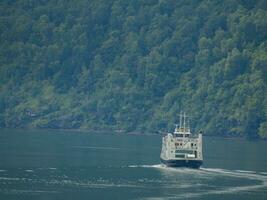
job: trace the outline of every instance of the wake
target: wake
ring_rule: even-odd
[[[234,180],[249,180],[254,182],[246,185],[238,185],[214,187],[210,185],[206,185],[211,188],[204,191],[196,192],[188,192],[181,194],[175,194],[168,197],[164,197],[164,199],[175,199],[194,198],[198,198],[202,196],[209,195],[223,194],[243,192],[253,191],[261,189],[265,191],[267,187],[267,172],[261,172],[242,170],[232,170],[217,168],[206,168],[202,167],[198,169],[182,168],[176,168],[168,167],[162,164],[157,164],[153,165],[130,165],[129,168],[151,168],[159,170],[164,174],[166,174],[172,177],[176,175],[186,177],[192,178],[192,176],[200,180],[203,179],[211,179],[209,180],[220,178],[230,179],[234,178]],[[159,199],[155,197],[147,199]],[[192,184],[192,188],[196,185]]]

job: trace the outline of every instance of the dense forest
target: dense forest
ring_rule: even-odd
[[[205,0],[201,1],[191,0],[79,0],[72,1],[60,0],[1,0],[0,5],[0,128],[53,128],[76,129],[151,132],[161,132],[173,129],[180,111],[184,111],[190,115],[191,126],[195,131],[203,130],[205,134],[254,138],[267,138],[267,0]]]

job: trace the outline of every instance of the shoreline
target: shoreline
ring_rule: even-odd
[[[10,130],[23,131],[45,131],[54,132],[58,131],[60,133],[70,133],[72,132],[88,134],[104,134],[123,135],[128,135],[147,136],[162,136],[168,132],[162,132],[158,133],[154,132],[140,131],[132,131],[128,132],[123,130],[112,130],[110,131],[106,130],[102,130],[82,129],[67,129],[39,128],[0,128],[0,132],[1,130],[6,131]],[[212,137],[225,139],[230,140],[239,140],[258,141],[267,141],[267,139],[257,138],[248,138],[244,136],[235,136],[223,135],[219,135],[203,134],[204,137]]]

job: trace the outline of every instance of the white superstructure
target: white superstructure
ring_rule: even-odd
[[[162,138],[162,149],[160,157],[162,162],[168,166],[177,167],[188,167],[199,168],[203,161],[202,148],[202,134],[194,135],[190,132],[189,122],[186,123],[186,116],[184,112],[182,116],[180,113],[180,122],[178,126],[177,124],[174,133],[169,133]]]

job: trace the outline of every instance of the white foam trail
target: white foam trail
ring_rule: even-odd
[[[29,170],[24,170],[27,172],[34,172],[34,170],[28,169]]]
[[[227,176],[231,177],[244,178],[253,180],[257,180],[265,182],[266,181],[267,183],[267,176],[263,176],[267,174],[267,172],[259,172],[244,170],[230,170],[218,168],[204,168],[202,167],[198,169],[184,168],[179,168],[167,167],[166,165],[162,164],[155,164],[153,165],[130,165],[127,167],[132,168],[154,168],[166,171],[181,173],[188,174],[186,173],[195,174],[193,173],[200,175],[208,175],[213,177],[217,175],[218,176]]]
[[[266,181],[265,181],[261,184],[253,185],[249,186],[245,186],[229,187],[223,188],[225,189],[220,189],[208,190],[204,192],[200,192],[190,193],[186,192],[186,193],[175,195],[177,194],[169,194],[169,196],[160,197],[156,197],[142,198],[144,200],[162,200],[162,199],[166,200],[179,199],[198,198],[203,197],[201,196],[214,195],[229,194],[241,192],[246,192],[256,190],[267,187]]]
[[[224,194],[241,192],[245,192],[257,190],[264,188],[267,188],[267,172],[260,172],[241,170],[229,170],[217,168],[201,168],[198,170],[194,170],[183,168],[177,168],[159,167],[159,169],[162,169],[170,171],[171,170],[175,172],[184,173],[188,173],[192,174],[192,172],[199,173],[199,175],[208,175],[212,177],[220,176],[242,178],[251,180],[255,181],[259,181],[259,183],[256,183],[252,185],[238,186],[225,187],[221,189],[211,189],[204,192],[187,193],[175,195],[177,194],[175,194],[163,197],[159,197],[143,198],[146,199],[152,200],[169,199],[179,199],[194,198],[198,198],[202,196],[216,194]]]
[[[236,172],[245,173],[251,173],[255,174],[257,172],[252,171],[242,170],[235,170]]]
[[[14,178],[4,177],[0,177],[0,180],[4,180],[13,181],[18,181],[22,179],[20,178]]]
[[[53,191],[49,190],[50,191],[46,190],[27,190],[11,189],[0,189],[0,192],[8,194],[22,194],[27,193],[25,194],[34,193],[58,193],[57,191]]]
[[[138,184],[135,182],[121,182],[119,183],[113,182],[109,180],[102,179],[91,181],[77,181],[71,180],[65,179],[67,180],[54,180],[46,181],[46,184],[54,185],[69,186],[83,187],[92,188],[99,188],[103,189],[108,188],[119,188],[123,187],[128,188],[145,188],[145,186]]]
[[[215,168],[200,168],[201,170],[213,173],[219,175],[230,176],[232,177],[245,178],[253,180],[266,181],[267,181],[267,176],[262,175],[262,173],[266,173],[264,172],[258,173],[254,171],[235,170],[230,170]]]
[[[219,189],[211,190],[203,192],[192,193],[188,193],[181,195],[175,196],[175,198],[171,197],[165,199],[177,199],[194,198],[194,197],[197,198],[203,196],[215,194],[227,194],[231,193],[246,192],[256,190],[267,187],[266,181],[264,181],[260,184],[259,184],[248,186],[241,186],[231,187],[227,187],[223,189]]]
[[[15,178],[0,177],[0,182],[11,181],[32,182],[45,183],[56,187],[58,186],[69,187],[67,186],[76,187],[99,188],[137,188],[150,189],[150,187],[155,187],[162,188],[167,190],[172,189],[174,194],[164,194],[167,196],[161,197],[152,197],[146,199],[176,199],[197,198],[208,195],[215,195],[231,193],[246,192],[253,191],[261,189],[265,191],[267,187],[267,172],[260,172],[240,170],[231,170],[216,168],[202,168],[198,169],[180,168],[174,168],[168,167],[162,164],[155,164],[151,165],[129,165],[128,168],[148,168],[159,170],[164,174],[168,174],[158,179],[150,178],[142,178],[134,181],[130,181],[122,179],[115,182],[109,179],[100,178],[96,180],[72,180],[67,177],[61,176],[51,180],[43,179]],[[216,179],[217,177],[224,178],[227,180],[232,180],[232,177],[241,178],[241,180],[252,180],[248,185],[238,186],[240,185],[224,186],[214,187],[210,185],[204,185],[197,183],[202,179]],[[192,176],[196,177],[193,182],[189,180],[188,183],[178,182],[173,175],[179,175],[176,177],[180,177],[180,174],[188,179]],[[189,191],[197,191],[195,192],[189,193],[185,191],[179,194],[175,193],[181,188],[180,192],[188,188],[193,188]],[[31,168],[27,170],[23,170],[32,172]],[[55,168],[45,168],[54,170]],[[203,185],[205,189],[203,191],[202,187]]]
[[[127,167],[132,168],[161,168],[165,166],[161,164],[156,164],[154,165],[130,165]]]
[[[204,172],[198,169],[186,168],[179,168],[169,167],[163,164],[156,164],[152,165],[130,165],[127,167],[134,168],[153,168],[166,172],[174,172],[183,174],[187,174],[190,173],[190,174],[194,173],[198,173],[202,172],[203,175],[204,173]]]

